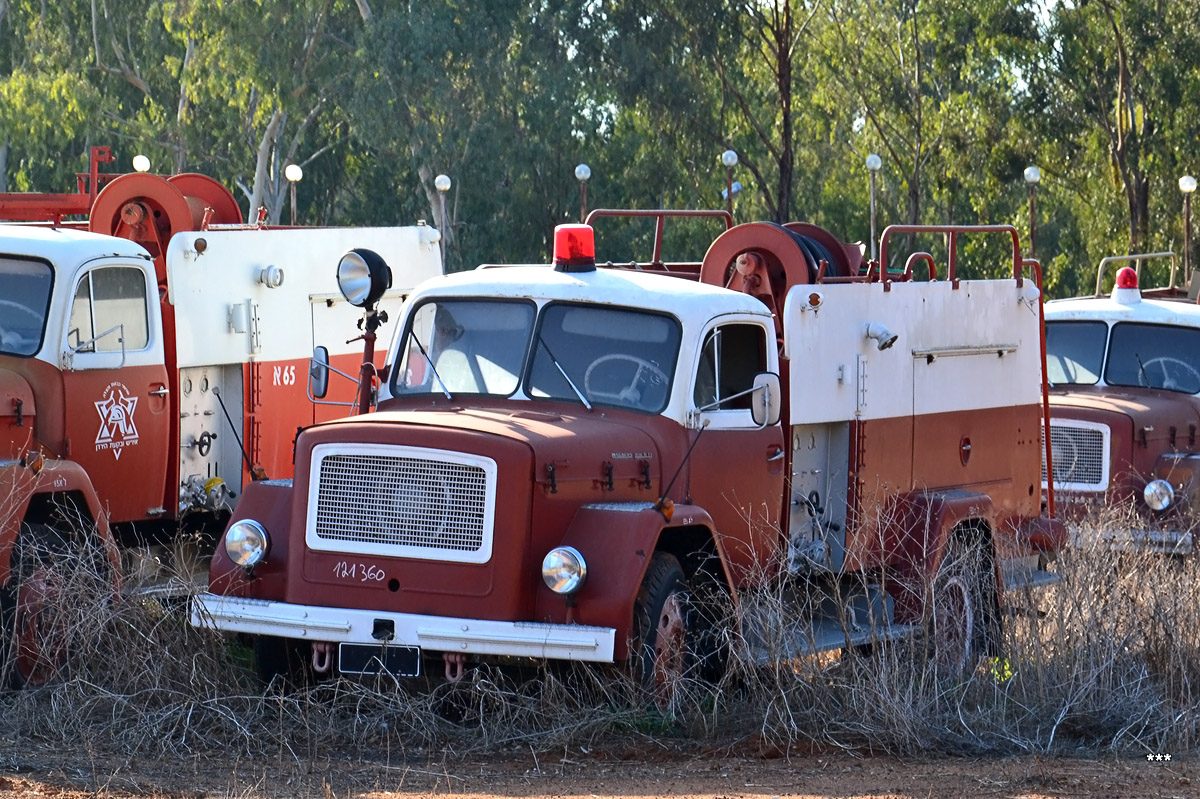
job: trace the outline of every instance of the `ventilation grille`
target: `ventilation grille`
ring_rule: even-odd
[[[1076,424],[1051,421],[1051,444],[1055,486],[1073,489],[1103,491],[1107,489],[1109,481],[1109,431],[1106,426],[1077,423]],[[1043,461],[1042,468],[1042,483],[1046,484],[1046,469]]]
[[[310,548],[385,555],[480,562],[490,557],[496,467],[492,461],[454,453],[439,453],[448,457],[430,457],[407,453],[438,452],[397,447],[406,454],[348,454],[343,451],[320,455],[314,451],[314,484],[312,488],[307,538]]]

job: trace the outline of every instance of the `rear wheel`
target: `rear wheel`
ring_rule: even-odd
[[[646,696],[659,710],[668,711],[677,702],[683,683],[693,663],[692,644],[692,612],[685,576],[678,560],[668,553],[655,552],[635,603],[635,650],[633,658],[635,673]]]
[[[991,593],[985,589],[990,571],[981,545],[956,538],[948,544],[932,586],[932,607],[929,616],[930,647],[931,661],[939,678],[956,679],[968,676],[975,670],[984,652],[988,639],[989,614],[986,602]]]

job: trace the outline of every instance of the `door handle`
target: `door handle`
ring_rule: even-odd
[[[767,458],[767,462],[774,462],[779,460],[783,458],[785,453],[783,447],[776,447],[774,453]]]
[[[158,388],[149,392],[150,395],[158,397],[163,397],[169,394],[169,390],[164,384]]]

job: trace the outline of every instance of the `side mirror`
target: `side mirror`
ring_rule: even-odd
[[[779,375],[772,373],[765,372],[755,375],[753,383],[753,397],[751,408],[753,421],[760,426],[767,426],[776,424],[780,421],[782,396]]]
[[[325,397],[328,391],[329,375],[329,354],[326,346],[317,346],[314,350],[313,355],[310,359],[308,374],[308,386],[311,399],[321,399]]]

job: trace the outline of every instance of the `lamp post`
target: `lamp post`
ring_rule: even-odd
[[[151,166],[149,158],[141,153],[133,157],[132,164],[134,170],[139,173],[143,173],[148,172]]]
[[[1197,179],[1189,174],[1179,178],[1178,184],[1184,198],[1183,208],[1184,212],[1184,273],[1189,281],[1189,287],[1194,281],[1190,265],[1191,231],[1191,217],[1190,198],[1197,188]]]
[[[1029,195],[1030,234],[1029,249],[1029,256],[1032,260],[1035,256],[1036,227],[1035,204],[1035,199],[1036,187],[1042,177],[1040,169],[1035,165],[1030,165],[1024,171],[1024,179],[1028,185]]]
[[[574,174],[580,185],[580,223],[584,221],[586,216],[587,198],[586,186],[591,174],[590,167],[585,163],[581,163],[575,167]]]
[[[869,203],[871,260],[875,261],[877,257],[876,212],[876,202],[877,174],[882,165],[880,156],[872,152],[866,159],[865,165],[869,172]]]
[[[449,224],[447,218],[447,207],[446,196],[452,184],[450,177],[444,174],[440,174],[435,177],[434,184],[439,194],[440,218],[439,222],[442,234],[440,238],[441,250],[441,255],[444,269],[445,257],[445,246],[446,236],[449,230]]]
[[[297,215],[296,186],[303,176],[303,170],[299,165],[292,163],[286,166],[284,172],[285,178],[289,181],[290,187],[291,225],[295,226]]]
[[[733,199],[734,195],[732,175],[733,169],[737,164],[739,159],[737,154],[734,150],[730,149],[723,152],[720,159],[722,164],[725,168],[726,176],[726,190],[725,195],[727,212],[732,220],[733,208]]]

